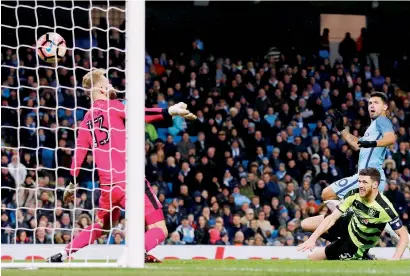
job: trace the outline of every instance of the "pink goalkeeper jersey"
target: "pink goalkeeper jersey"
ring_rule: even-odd
[[[92,148],[95,164],[98,171],[101,185],[110,185],[126,181],[126,137],[125,120],[126,116],[124,104],[117,100],[99,100],[94,102],[90,110],[86,113],[82,122],[81,122],[76,143],[77,143],[74,157],[72,161],[71,172],[72,176],[78,176],[82,164],[89,149]],[[160,108],[146,108],[144,112],[153,114],[145,116],[145,121],[150,122],[163,119],[163,110]]]

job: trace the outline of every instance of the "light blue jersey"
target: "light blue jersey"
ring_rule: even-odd
[[[385,175],[382,166],[383,162],[384,162],[387,150],[387,147],[376,147],[372,148],[361,148],[359,153],[358,170],[359,171],[362,169],[370,167],[378,169],[383,179],[385,179]],[[373,119],[370,125],[367,129],[363,137],[358,140],[363,141],[376,141],[382,138],[386,132],[394,132],[392,123],[387,117],[383,116],[379,116],[374,120]]]
[[[358,172],[363,169],[369,167],[376,168],[380,172],[381,178],[381,182],[379,185],[379,191],[383,193],[386,183],[386,179],[384,171],[382,167],[383,162],[384,162],[387,150],[387,147],[376,147],[372,148],[361,148],[359,154],[358,168]],[[376,141],[382,138],[386,132],[394,132],[392,123],[387,117],[383,116],[379,116],[374,120],[372,120],[371,124],[367,129],[363,137],[358,140],[363,141]],[[339,198],[343,198],[345,194],[354,189],[358,188],[358,173],[350,177],[344,178],[335,182],[331,184],[332,189],[336,194]]]

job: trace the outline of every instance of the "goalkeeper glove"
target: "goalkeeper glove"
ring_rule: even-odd
[[[377,141],[358,141],[358,144],[360,148],[370,148],[377,147]]]
[[[66,204],[70,203],[74,198],[75,188],[75,184],[72,183],[74,182],[70,182],[68,186],[66,188],[64,192],[63,198],[63,202]]]
[[[344,114],[338,110],[336,108],[334,111],[334,125],[336,129],[340,132],[344,130]]]
[[[187,104],[183,103],[184,102],[179,102],[179,103],[172,106],[168,108],[168,113],[172,116],[176,116],[178,115],[184,118],[189,120],[193,120],[197,118],[197,117],[188,110],[187,109]]]

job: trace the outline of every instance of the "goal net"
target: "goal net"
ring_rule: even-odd
[[[130,267],[143,267],[144,250],[143,191],[144,163],[143,111],[144,99],[144,38],[145,5],[143,1],[116,2],[110,1],[2,1],[1,6],[1,26],[2,38],[1,45],[2,63],[1,67],[2,89],[1,125],[2,178],[1,191],[2,209],[1,242],[2,267],[82,267],[119,266],[117,261],[120,256],[123,261],[120,265]],[[126,106],[127,114],[126,128],[127,132],[127,147],[127,208],[121,211],[119,222],[111,221],[111,230],[105,232],[97,241],[74,254],[65,263],[46,263],[46,258],[62,251],[85,227],[95,224],[101,189],[92,151],[88,151],[83,164],[76,164],[82,169],[76,180],[77,184],[74,201],[69,203],[63,203],[63,194],[70,180],[70,169],[77,138],[79,125],[91,105],[89,95],[82,87],[82,77],[92,69],[103,68],[118,96]],[[37,55],[36,40],[47,32],[57,33],[65,39],[67,46],[67,53],[56,65],[43,62]]]

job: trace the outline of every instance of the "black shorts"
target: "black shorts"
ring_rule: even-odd
[[[325,247],[325,253],[327,260],[343,260],[362,259],[364,254],[365,254],[365,251],[357,247],[350,238],[351,237],[347,236],[345,237],[337,240]]]
[[[341,216],[336,222],[327,232],[328,235],[323,235],[323,239],[324,238],[332,242],[335,241],[340,238],[344,238],[344,237],[348,236],[348,226],[353,214],[353,212],[347,212]]]

